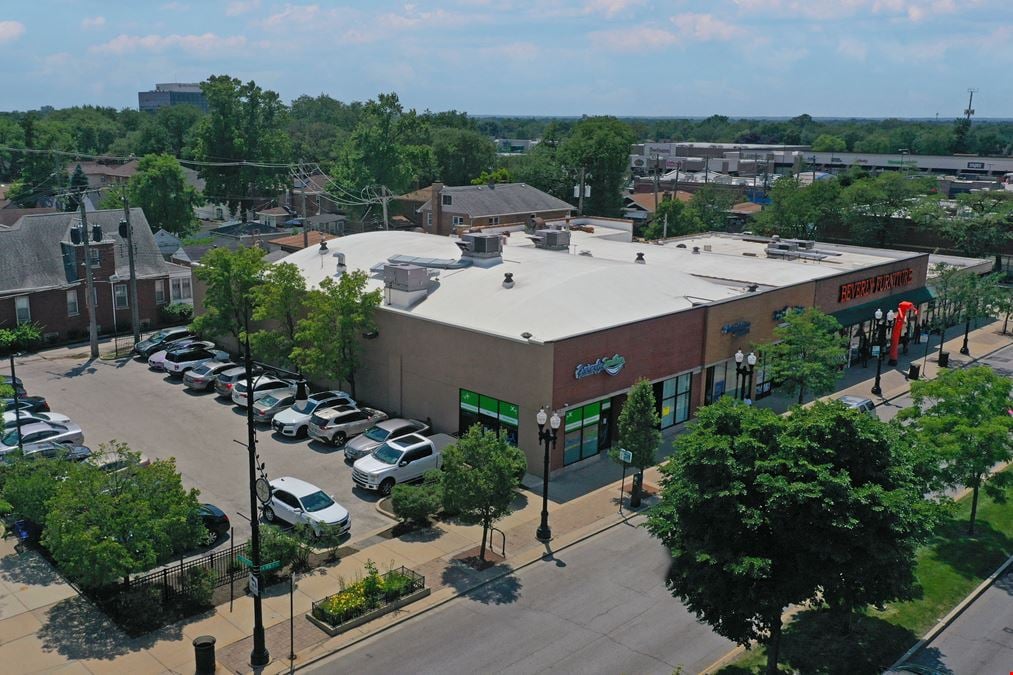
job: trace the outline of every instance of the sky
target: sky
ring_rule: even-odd
[[[156,82],[197,82],[213,74],[227,74],[277,91],[284,100],[324,93],[343,101],[368,99],[395,90],[407,107],[501,115],[740,116],[929,117],[954,118],[966,107],[968,88],[978,88],[974,103],[979,118],[1013,118],[1013,0],[452,0],[434,1],[278,2],[271,0],[32,0],[1,0],[0,15],[0,111],[83,104],[136,108],[138,90],[152,89]]]

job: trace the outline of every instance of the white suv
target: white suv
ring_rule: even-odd
[[[308,431],[310,437],[338,446],[342,445],[348,440],[388,417],[386,413],[372,408],[354,408],[345,406],[315,412],[309,420]]]
[[[268,376],[264,376],[254,381],[253,401],[255,402],[269,395],[273,395],[280,398],[287,393],[296,393],[296,385],[287,381]],[[234,404],[244,407],[248,405],[247,387],[245,382],[239,382],[232,387],[231,399]]]
[[[339,535],[348,532],[350,528],[350,514],[329,495],[315,485],[299,479],[290,477],[282,477],[270,481],[272,491],[270,500],[263,508],[264,519],[269,522],[282,521],[294,525],[302,523],[311,525],[316,534],[320,534],[320,524],[337,528]]]

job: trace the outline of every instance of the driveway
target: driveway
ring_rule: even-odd
[[[59,349],[19,359],[16,370],[31,395],[45,395],[53,411],[66,414],[83,427],[86,444],[96,452],[101,444],[116,439],[154,459],[174,457],[185,486],[199,488],[202,501],[216,504],[228,514],[239,542],[248,538],[250,510],[245,410],[210,393],[196,393],[183,387],[181,381],[147,369],[147,364],[137,360],[89,361],[86,347],[78,350]],[[270,477],[295,476],[320,486],[350,511],[352,519],[352,542],[393,522],[375,510],[376,495],[353,488],[350,466],[345,463],[342,452],[312,441],[284,439],[262,426],[257,433],[257,449]],[[218,546],[227,545],[227,537]]]

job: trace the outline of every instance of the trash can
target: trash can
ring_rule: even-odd
[[[199,636],[193,640],[195,657],[196,671],[197,675],[208,675],[214,673],[216,668],[215,646],[216,640],[214,636],[205,635]]]
[[[916,364],[910,364],[908,375],[908,380],[918,380],[920,375],[920,366]]]
[[[943,368],[948,367],[949,353],[944,351],[939,354],[938,363],[939,367]]]

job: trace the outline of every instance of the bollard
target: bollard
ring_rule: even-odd
[[[939,354],[938,361],[938,365],[940,368],[944,368],[948,367],[949,356],[948,352],[944,351]]]
[[[199,636],[193,640],[196,668],[196,675],[207,675],[215,672],[216,668],[215,646],[216,640],[213,636],[203,635],[205,636]]]
[[[908,377],[909,380],[918,380],[920,375],[920,366],[916,364],[912,363],[909,368]]]

